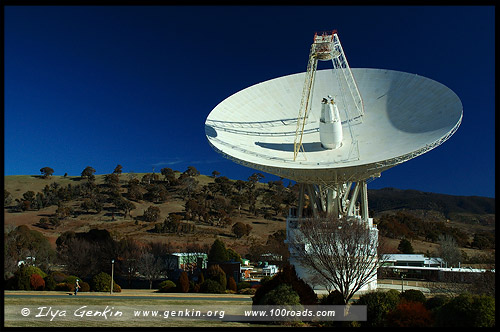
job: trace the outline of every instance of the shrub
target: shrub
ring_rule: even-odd
[[[232,232],[237,236],[235,237],[240,238],[246,235],[250,235],[249,234],[251,230],[251,226],[238,221],[232,227]]]
[[[471,294],[462,294],[452,299],[447,303],[441,307],[436,316],[437,326],[464,327],[471,327],[472,317],[471,315],[472,311],[472,304],[473,302]]]
[[[280,285],[287,284],[291,286],[294,291],[298,294],[300,299],[300,303],[304,305],[315,305],[318,301],[317,297],[315,293],[310,286],[297,276],[295,269],[292,265],[285,265],[282,270],[271,279],[267,282],[262,285],[257,290],[254,297],[252,299],[254,305],[259,305],[262,298],[269,292]]]
[[[42,277],[42,279],[46,277],[48,275],[45,273],[37,267],[23,265],[14,275],[15,279],[14,288],[20,290],[30,290],[32,289],[30,280],[31,276],[31,275],[36,274]]]
[[[69,291],[74,292],[74,285],[73,285],[66,283],[57,283],[55,287],[55,290],[58,291]]]
[[[189,290],[189,285],[190,287],[189,280],[187,273],[184,271],[182,271],[178,282],[178,287],[180,292],[187,293]]]
[[[405,291],[401,293],[400,298],[408,301],[412,301],[417,302],[424,303],[426,302],[426,298],[424,294],[419,290],[409,289],[410,290],[405,290]]]
[[[26,270],[31,271],[31,274],[35,273],[39,275],[43,278],[44,278],[48,275],[39,268],[34,266],[30,266],[26,268],[28,269]]]
[[[386,321],[389,326],[402,327],[431,327],[433,324],[433,320],[430,313],[421,302],[409,301],[405,299],[402,299],[395,309],[387,314]]]
[[[219,265],[215,264],[208,267],[206,274],[207,274],[207,279],[210,279],[217,282],[221,285],[222,289],[225,290],[226,288],[227,283],[226,279],[226,275],[225,273]]]
[[[80,280],[79,283],[80,287],[79,292],[90,292],[90,287],[89,283],[85,282]],[[115,286],[113,290],[115,292],[121,292],[121,288],[118,287],[121,287],[116,284],[113,285]]]
[[[90,290],[90,285],[87,283],[82,281],[82,279],[78,277],[73,275],[68,275],[70,276],[66,276],[66,278],[62,281],[64,282],[71,285],[72,285],[73,290],[75,287],[76,281],[78,278],[80,287],[79,292],[89,292]],[[112,290],[115,291],[115,289]]]
[[[266,283],[267,282],[273,278],[270,276],[265,276],[260,279],[260,284],[262,285]]]
[[[82,279],[78,277],[73,275],[68,275],[70,276],[66,276],[66,277],[63,281],[63,282],[71,284],[76,284],[76,280],[78,279],[80,283],[81,280]]]
[[[4,189],[4,207],[6,207],[10,204],[12,203],[12,197],[10,192]]]
[[[15,279],[14,288],[18,290],[31,290],[30,280],[30,276],[26,272],[21,269],[16,272],[14,277]]]
[[[263,296],[259,304],[262,305],[300,305],[300,299],[298,294],[293,289],[290,285],[285,284],[281,284]]]
[[[50,275],[44,278],[45,284],[45,290],[51,291],[55,290],[56,286],[56,282],[53,277],[54,276]]]
[[[93,277],[91,281],[91,289],[98,292],[110,292],[111,279],[110,275],[104,272],[101,272]],[[121,292],[121,287],[118,285],[113,280],[113,292]]]
[[[120,286],[114,282],[113,285],[113,291],[114,293],[118,293],[121,292],[121,286]]]
[[[455,297],[439,308],[436,314],[436,325],[443,327],[493,327],[495,324],[495,300],[493,297],[484,295],[481,296],[468,294],[462,294]]]
[[[17,280],[15,275],[12,276],[6,280],[4,280],[4,286],[6,290],[13,290],[17,289]]]
[[[426,308],[432,312],[436,311],[437,310],[447,303],[448,299],[448,297],[444,295],[437,295],[433,297],[428,299],[427,300],[424,304]]]
[[[196,293],[200,291],[200,284],[196,283],[195,281],[191,280],[189,283],[189,292],[191,292]]]
[[[495,298],[491,296],[485,295],[476,295],[473,302],[474,306],[474,310],[473,310],[475,318],[474,321],[474,326],[481,327],[495,327]]]
[[[164,293],[168,292],[172,292],[176,289],[176,285],[173,281],[169,280],[164,280],[166,281],[161,282],[159,286],[159,292]]]
[[[280,284],[264,295],[261,299],[259,303],[261,305],[267,305],[290,306],[300,306],[300,298],[296,291],[294,291],[291,285],[287,284]],[[281,321],[270,323],[275,324],[289,326],[291,320],[297,322],[301,319],[295,316],[289,316],[285,321]]]
[[[251,288],[251,284],[249,282],[243,281],[239,283],[238,282],[237,289],[238,290],[244,289],[248,288]]]
[[[52,272],[51,275],[54,280],[56,283],[60,283],[64,282],[64,280],[69,276],[61,272]]]
[[[30,285],[32,290],[37,290],[39,291],[44,290],[45,285],[45,281],[44,280],[40,275],[36,274],[32,274],[30,277]]]
[[[321,299],[320,303],[324,305],[345,305],[343,295],[337,290],[331,291],[328,295]]]
[[[158,207],[154,206],[149,206],[144,212],[143,216],[143,220],[147,221],[148,222],[156,222],[160,217],[160,210]]]
[[[345,305],[344,298],[341,292],[337,290],[332,290],[328,295],[324,295],[320,300],[320,305]],[[326,322],[322,322],[322,326],[326,327],[337,328],[352,327],[356,327],[360,325],[360,323],[355,321],[351,322],[345,321],[328,321]]]
[[[256,289],[254,288],[244,288],[242,289],[237,293],[242,294],[254,295],[256,293]]]
[[[213,293],[217,294],[224,293],[225,291],[225,287],[224,287],[218,282],[211,279],[206,279],[200,286],[200,292],[203,293]]]
[[[357,305],[367,305],[367,320],[360,322],[361,326],[379,327],[383,327],[385,324],[385,319],[387,314],[394,309],[395,309],[399,302],[399,292],[389,292],[376,291],[372,292],[369,292],[361,295],[359,299],[354,303]]]
[[[237,286],[235,281],[233,277],[231,275],[228,279],[227,285],[227,289],[231,291],[236,292],[237,290]]]
[[[395,308],[398,303],[399,303],[400,299],[400,292],[394,289],[391,289],[385,292],[386,297],[386,301],[389,303],[391,308]]]

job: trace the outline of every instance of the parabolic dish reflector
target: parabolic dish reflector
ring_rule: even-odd
[[[215,150],[235,162],[262,171],[303,183],[338,183],[368,179],[391,167],[422,154],[441,144],[453,134],[461,123],[462,115],[462,103],[454,92],[439,82],[413,74],[391,70],[360,68],[353,68],[352,72],[364,103],[364,114],[361,121],[347,121],[343,110],[339,107],[344,137],[342,147],[332,150],[324,149],[320,144],[319,124],[321,100],[328,95],[337,96],[341,95],[332,70],[317,70],[310,110],[303,134],[303,146],[305,151],[294,162],[293,155],[298,112],[306,73],[293,74],[266,81],[241,90],[219,103],[206,118],[205,130],[208,141]]]

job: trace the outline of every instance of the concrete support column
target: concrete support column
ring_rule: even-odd
[[[360,189],[360,182],[356,182],[356,184],[353,193],[352,193],[348,209],[348,211],[347,215],[349,216],[353,216],[354,214],[355,209],[355,205]]]
[[[366,180],[362,180],[361,183],[361,216],[362,220],[368,223],[369,214],[368,207],[368,206],[367,185]]]

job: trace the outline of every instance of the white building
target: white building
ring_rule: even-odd
[[[384,262],[383,266],[387,267],[388,266],[405,266],[428,267],[446,267],[446,264],[442,258],[430,258],[426,257],[422,254],[386,254],[384,258]]]
[[[36,266],[35,263],[35,257],[33,257],[29,256],[24,259],[26,260],[22,260],[18,261],[18,267],[22,266],[20,265],[25,265]]]
[[[264,276],[273,276],[278,273],[278,267],[275,265],[268,265],[262,268],[262,272]]]
[[[461,276],[455,280],[466,279],[466,274],[473,273],[496,272],[493,270],[479,269],[475,269],[468,267],[454,267],[448,267],[445,261],[441,258],[428,258],[421,254],[388,254],[384,260],[384,263],[380,269],[380,273],[387,278],[393,278],[402,276],[407,279],[434,281],[440,281],[452,275]]]

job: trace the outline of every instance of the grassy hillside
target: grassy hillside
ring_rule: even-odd
[[[392,188],[386,188],[378,190],[368,190],[370,209],[377,213],[383,211],[400,209],[421,210],[430,210],[438,212],[448,219],[458,215],[472,215],[470,214],[488,215],[495,214],[495,199],[491,198],[474,196],[457,196],[433,193],[428,193],[415,190],[403,190]]]
[[[77,213],[61,221],[61,225],[53,229],[44,229],[37,226],[40,218],[53,216],[57,209],[55,205],[38,210],[15,212],[8,206],[4,209],[5,228],[21,225],[26,225],[44,234],[54,246],[58,236],[66,231],[85,232],[93,228],[106,229],[117,239],[128,236],[143,242],[155,241],[164,242],[169,242],[181,252],[189,243],[206,244],[211,245],[216,238],[222,238],[230,247],[243,253],[247,252],[249,247],[254,243],[264,244],[270,234],[286,228],[285,218],[265,219],[262,215],[256,216],[243,209],[240,216],[237,212],[232,215],[230,225],[226,227],[211,226],[201,222],[189,220],[182,221],[196,225],[195,233],[154,233],[155,224],[161,224],[170,213],[184,213],[185,200],[181,197],[180,188],[169,188],[169,196],[166,202],[160,203],[153,203],[147,200],[133,201],[135,207],[127,217],[118,212],[113,215],[110,203],[105,203],[102,211],[98,213],[81,211],[80,205],[84,199],[77,199],[67,202]],[[10,206],[14,205],[16,199],[21,199],[26,191],[41,192],[45,186],[56,183],[63,187],[81,185],[88,181],[78,176],[69,177],[53,176],[47,180],[40,176],[20,175],[18,176],[5,176],[5,189],[12,195],[12,202]],[[231,225],[239,221],[251,226],[252,230],[249,236],[237,239],[231,229]],[[139,220],[149,206],[154,206],[160,208],[160,219],[156,222],[147,222]],[[140,179],[147,173],[122,173],[120,177],[120,191],[123,196],[127,191],[126,186],[129,180],[133,177]],[[204,175],[198,175],[196,179],[199,188],[214,182],[214,178]],[[103,187],[105,175],[95,175],[95,185]],[[257,184],[261,188],[265,188],[265,184]],[[176,172],[177,178],[180,173]]]
[[[150,199],[129,200],[135,205],[128,216],[114,209],[109,196],[104,203],[102,211],[84,211],[81,207],[85,197],[76,197],[63,203],[74,209],[73,213],[66,218],[56,227],[42,228],[39,224],[40,219],[54,217],[58,207],[53,205],[38,209],[29,209],[25,211],[14,211],[13,206],[27,191],[40,192],[56,183],[63,188],[84,187],[88,181],[78,176],[53,176],[47,180],[39,176],[21,175],[4,177],[6,190],[11,194],[11,203],[4,210],[5,228],[21,225],[26,225],[41,232],[54,244],[58,236],[66,231],[84,232],[93,228],[106,229],[117,239],[129,236],[144,242],[153,241],[169,242],[181,252],[189,243],[206,244],[210,245],[217,238],[221,238],[230,247],[243,254],[247,253],[252,244],[264,245],[269,235],[286,228],[286,207],[282,204],[283,213],[275,214],[270,207],[270,200],[264,201],[264,197],[279,189],[280,195],[294,193],[290,188],[272,188],[267,184],[257,183],[255,190],[260,193],[257,200],[256,213],[251,211],[247,197],[243,202],[241,210],[233,209],[229,215],[230,220],[223,226],[204,221],[201,217],[189,217],[186,213],[186,203],[185,184],[181,183],[175,186],[166,185],[162,175],[155,181],[168,189],[168,196],[164,202],[153,203]],[[377,190],[368,190],[370,211],[376,223],[385,215],[390,214],[396,215],[402,211],[415,217],[417,221],[412,227],[424,226],[429,222],[444,223],[446,227],[458,230],[455,234],[465,234],[466,241],[472,241],[476,233],[493,233],[495,229],[495,198],[456,196],[388,188]],[[206,188],[215,188],[216,183],[213,177],[199,175],[192,178],[197,182],[193,199],[201,205],[209,206],[224,202],[234,205],[230,197],[239,193],[233,186],[235,181],[229,180],[231,194],[227,196],[222,195],[222,191],[212,193]],[[160,226],[171,213],[182,215],[182,223],[193,225],[196,229],[192,232],[154,233],[156,225]],[[119,194],[128,201],[128,183],[133,177],[140,181],[147,173],[124,173],[119,176]],[[416,252],[432,252],[437,250],[437,242],[431,242],[419,235],[411,240]],[[233,233],[230,226],[237,222],[241,222],[252,227],[250,235],[237,238]],[[151,205],[160,209],[160,218],[154,222],[148,222],[141,219],[144,213]],[[106,196],[108,188],[105,182],[105,175],[95,175],[95,190]],[[393,238],[387,241],[392,251],[396,252],[399,239]],[[463,250],[470,256],[482,252],[474,248],[464,246]],[[145,194],[149,184],[141,184],[141,191]],[[179,178],[181,172],[175,172],[175,177]],[[418,234],[418,230],[413,229],[413,234]]]

